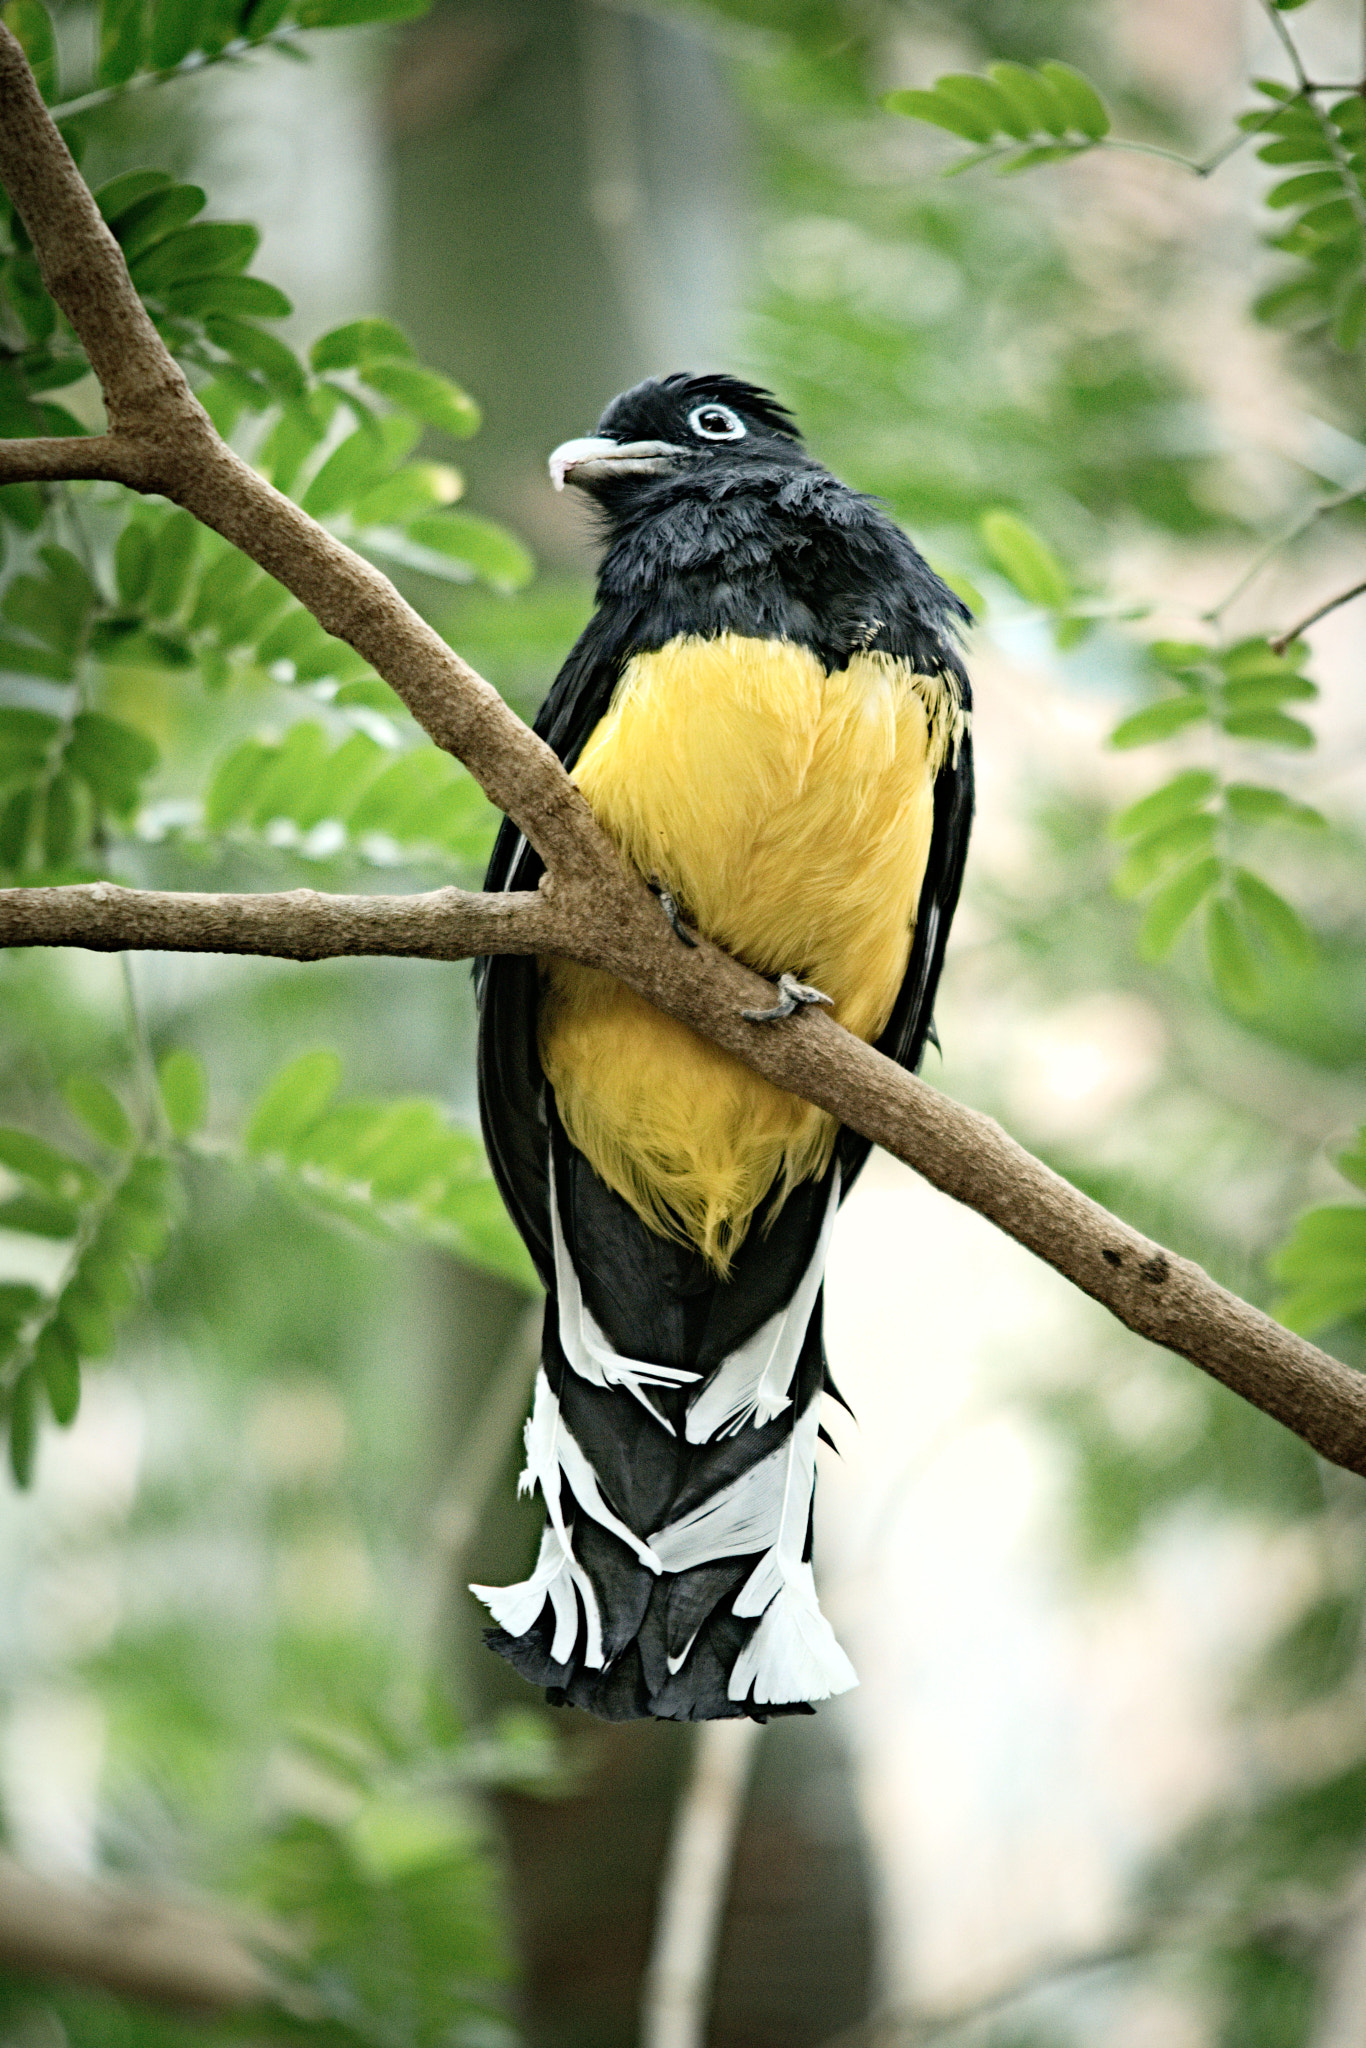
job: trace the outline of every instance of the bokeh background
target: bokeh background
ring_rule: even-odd
[[[9,955],[0,1063],[12,1122],[46,1129],[54,1083],[79,1068],[136,1081],[130,1000],[152,1042],[198,1054],[212,1093],[175,1234],[65,1434],[44,1435],[32,1488],[0,1497],[0,1805],[9,1855],[67,1892],[106,1882],[288,1928],[326,2017],[192,2018],[104,1991],[4,1977],[0,2038],[23,2048],[290,2037],[549,2048],[779,2048],[949,2038],[1013,2048],[1343,2048],[1366,2040],[1366,1732],[1360,1662],[1366,1492],[1190,1368],[1132,1338],[1025,1253],[890,1161],[875,1160],[840,1219],[826,1299],[831,1361],[854,1417],[835,1411],[818,1485],[818,1578],[861,1689],[712,1759],[736,1830],[702,2032],[668,2038],[646,1982],[671,1831],[699,1780],[695,1731],[552,1715],[483,1647],[464,1582],[521,1575],[540,1510],[513,1497],[536,1308],[494,1222],[445,1249],[339,1198],[322,1161],[288,1171],[235,1137],[273,1075],[302,1052],[337,1053],[344,1099],[423,1095],[474,1127],[469,972],[413,962],[282,963]],[[879,108],[883,92],[998,59],[1067,58],[1105,90],[1125,133],[1199,155],[1249,103],[1249,77],[1285,72],[1272,21],[1253,0],[679,0],[441,0],[419,20],[312,38],[305,64],[266,54],[122,99],[87,119],[91,182],[145,162],[204,184],[215,216],[261,224],[259,272],[289,292],[295,345],[360,314],[385,313],[484,406],[483,430],[457,451],[468,504],[520,534],[538,566],[519,592],[406,580],[448,639],[530,716],[591,606],[592,538],[582,507],[549,492],[544,456],[643,374],[722,367],[776,388],[834,471],[885,498],[938,566],[982,600],[972,647],[981,810],[927,1077],[984,1110],[1115,1210],[1262,1304],[1277,1297],[1268,1263],[1307,1205],[1345,1198],[1330,1160],[1366,1112],[1362,607],[1312,630],[1315,749],[1276,760],[1273,778],[1330,824],[1276,846],[1276,876],[1317,934],[1313,964],[1266,963],[1255,1001],[1220,994],[1192,937],[1161,964],[1142,959],[1106,821],[1155,782],[1151,759],[1105,747],[1144,689],[1139,637],[1187,637],[1277,535],[1324,495],[1366,487],[1360,362],[1253,318],[1275,264],[1257,208],[1271,173],[1247,150],[1206,181],[1142,153],[944,180],[954,141]],[[152,791],[144,871],[193,887],[415,887],[470,870],[389,848],[387,870],[268,828],[195,836],[181,778]],[[1231,636],[1278,631],[1363,573],[1361,508],[1349,507],[1273,557],[1227,612]],[[1027,519],[1096,601],[1085,635],[1058,634],[994,563],[980,521],[1001,507]],[[261,674],[219,698],[147,698],[143,715],[197,767],[293,714]],[[1357,77],[1363,25],[1355,0],[1316,0],[1292,19],[1316,76]],[[8,1272],[41,1274],[42,1243],[0,1232]],[[1324,1340],[1361,1363],[1362,1325],[1345,1321]],[[89,16],[58,14],[74,47]]]

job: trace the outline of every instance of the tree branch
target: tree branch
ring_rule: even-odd
[[[1270,640],[1269,644],[1273,652],[1280,655],[1310,627],[1334,611],[1366,593],[1366,579],[1319,606],[1290,629]]]
[[[47,1981],[67,1981],[182,2010],[222,2014],[265,2007],[307,2012],[254,1951],[247,1927],[236,1925],[220,1910],[175,1903],[123,1887],[61,1887],[32,1875],[8,1858],[0,1858],[0,1970]],[[261,1942],[279,1946],[273,1929],[260,1929]]]
[[[345,956],[384,955],[456,961],[490,953],[531,954],[564,950],[565,922],[548,896],[533,892],[482,894],[451,888],[411,895],[329,895],[306,889],[258,894],[222,894],[146,891],[98,881],[91,884],[0,890],[0,946],[75,946],[98,951],[154,950],[266,955],[303,961]]]
[[[393,687],[436,743],[459,757],[540,852],[549,870],[537,897],[503,900],[451,891],[407,898],[325,898],[303,890],[273,897],[173,897],[106,886],[0,892],[0,942],[114,947],[150,945],[300,956],[394,951],[451,959],[479,951],[554,952],[606,970],[780,1087],[820,1106],[1010,1233],[1139,1333],[1178,1352],[1299,1434],[1326,1458],[1366,1476],[1366,1380],[1215,1284],[1200,1269],[1141,1236],[1050,1171],[987,1118],[939,1094],[833,1022],[811,1011],[770,1027],[747,1023],[741,1012],[766,1004],[770,986],[707,942],[683,948],[641,878],[625,867],[553,754],[401,598],[387,579],[260,478],[221,441],[142,307],[118,249],[41,101],[17,40],[0,26],[0,174],[25,220],[49,288],[81,339],[105,391],[109,436],[1,444],[0,477],[102,474],[181,503],[277,578],[334,634],[358,650]]]

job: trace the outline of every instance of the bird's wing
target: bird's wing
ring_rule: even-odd
[[[492,1173],[546,1287],[553,1286],[554,1262],[548,1194],[548,1137],[537,1038],[538,969],[535,959],[498,955],[476,962],[476,986],[480,1000],[477,1076],[481,1120]],[[537,715],[534,730],[570,768],[607,708],[630,640],[631,618],[620,612],[600,609],[576,642]],[[503,819],[484,882],[488,891],[532,890],[538,885],[545,865],[512,820]]]
[[[961,889],[973,813],[974,785],[970,721],[956,747],[939,771],[935,785],[932,839],[920,892],[914,936],[907,968],[888,1023],[876,1043],[877,1049],[913,1073],[917,1070],[933,1028],[934,1004],[949,931]],[[842,1132],[838,1150],[846,1195],[872,1149],[869,1141],[847,1129]],[[964,709],[970,710],[970,688],[963,679]]]

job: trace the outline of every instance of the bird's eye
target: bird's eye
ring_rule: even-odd
[[[702,439],[717,441],[734,441],[745,437],[747,429],[739,416],[727,406],[715,403],[698,406],[688,416],[688,427]]]

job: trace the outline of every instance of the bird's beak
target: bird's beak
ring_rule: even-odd
[[[618,442],[604,437],[588,437],[568,441],[554,450],[547,465],[555,491],[562,491],[567,482],[583,487],[610,477],[663,474],[686,450],[661,441]]]

